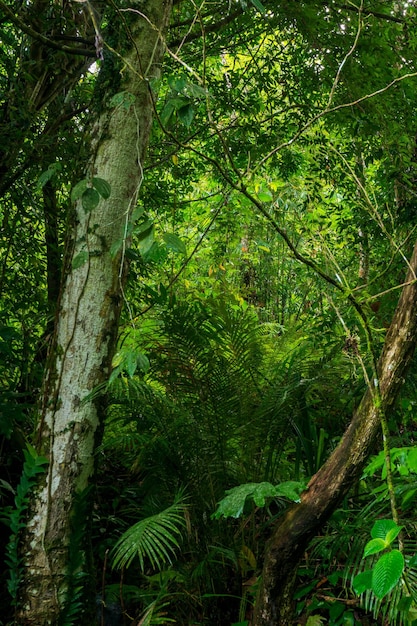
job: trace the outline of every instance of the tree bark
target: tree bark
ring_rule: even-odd
[[[381,411],[387,414],[395,402],[414,352],[417,339],[417,247],[416,243],[403,289],[390,327],[388,331],[378,365],[378,381],[372,382],[379,385],[381,407],[376,401],[374,391],[368,388],[341,441],[326,463],[312,478],[301,498],[301,503],[292,506],[279,522],[266,548],[262,579],[256,605],[254,626],[285,626],[293,623],[293,591],[298,565],[310,541],[327,520],[340,502],[357,480],[370,454],[376,437],[379,431]]]
[[[52,182],[48,181],[43,188],[43,201],[44,209],[45,231],[46,256],[47,266],[47,288],[49,309],[51,314],[54,314],[59,297],[61,273],[61,258],[59,250],[59,239],[58,235],[59,225],[59,212],[56,194],[56,190]],[[50,330],[47,326],[47,332]]]
[[[109,199],[101,198],[99,204],[91,210],[84,210],[82,199],[77,201],[72,254],[58,309],[56,335],[44,388],[42,418],[38,430],[39,442],[38,451],[49,458],[48,469],[33,495],[29,519],[22,544],[23,576],[21,582],[17,622],[20,626],[57,624],[76,596],[71,597],[75,575],[87,586],[87,579],[78,577],[87,567],[86,535],[83,503],[94,471],[94,450],[102,416],[100,396],[96,391],[108,378],[116,340],[125,271],[124,249],[128,225],[142,179],[143,163],[153,116],[153,105],[148,81],[159,75],[161,59],[164,51],[163,34],[167,28],[171,7],[171,0],[147,0],[129,13],[129,32],[124,35],[129,50],[120,51],[124,62],[119,92],[128,94],[129,99],[115,107],[104,101],[102,111],[92,131],[92,157],[86,173],[86,179],[101,178],[112,186]],[[76,624],[91,624],[87,617],[80,616]]]

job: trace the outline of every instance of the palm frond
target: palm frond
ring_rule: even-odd
[[[119,539],[114,547],[112,556],[113,568],[129,567],[135,557],[138,557],[141,570],[145,570],[145,558],[149,561],[153,569],[161,569],[166,562],[171,563],[175,550],[179,548],[181,535],[186,523],[184,516],[186,505],[181,494],[171,506],[156,514],[142,520],[130,527]]]
[[[160,603],[154,600],[147,608],[145,612],[139,622],[137,626],[153,626],[162,625],[164,626],[169,623],[175,623],[175,620],[170,618],[166,616],[163,610],[169,604],[168,602]]]

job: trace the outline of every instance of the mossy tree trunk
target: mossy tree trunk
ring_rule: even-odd
[[[403,288],[391,325],[388,331],[378,365],[378,378],[380,406],[372,389],[367,390],[340,443],[324,465],[312,478],[301,498],[301,503],[291,507],[279,522],[266,548],[262,579],[256,605],[254,626],[285,626],[293,623],[293,593],[296,574],[299,563],[310,541],[323,526],[343,498],[358,479],[371,451],[380,427],[381,410],[387,415],[395,402],[414,352],[417,338],[417,243],[410,264],[406,284]]]
[[[109,198],[102,183],[97,187],[104,197],[97,197],[91,187],[89,193],[92,204],[80,197],[77,202],[71,252],[57,313],[55,339],[43,393],[43,408],[38,433],[38,452],[49,459],[49,467],[32,497],[29,519],[22,546],[23,572],[21,583],[17,622],[20,626],[58,624],[75,597],[71,597],[75,577],[88,568],[86,546],[88,537],[83,536],[84,519],[77,519],[86,509],[79,504],[88,490],[94,471],[94,451],[102,417],[99,400],[94,400],[94,391],[107,380],[115,347],[126,269],[123,253],[128,225],[142,179],[143,163],[153,116],[153,108],[149,82],[159,74],[164,47],[163,36],[170,16],[171,0],[146,0],[128,13],[123,23],[129,23],[129,32],[124,33],[124,46],[118,50],[123,60],[118,92],[128,94],[126,99],[112,107],[108,96],[104,95],[102,110],[91,133],[92,156],[85,175],[89,188],[94,178],[106,181],[112,189]],[[91,624],[87,615],[78,619],[76,624]],[[81,585],[88,586],[88,578],[80,577]]]

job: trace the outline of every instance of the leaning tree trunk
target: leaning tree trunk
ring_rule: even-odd
[[[301,498],[301,503],[291,507],[278,524],[266,548],[262,579],[256,605],[254,626],[285,626],[293,623],[293,591],[298,565],[310,541],[328,519],[341,500],[357,480],[370,453],[380,426],[381,410],[385,413],[390,410],[396,399],[414,351],[417,339],[417,243],[410,264],[406,285],[403,289],[390,327],[387,333],[378,367],[380,407],[371,389],[367,390],[340,443],[324,465],[312,478]]]
[[[142,178],[142,168],[153,116],[153,107],[148,82],[158,74],[164,47],[163,36],[170,16],[171,0],[145,0],[125,14],[124,24],[129,24],[129,32],[124,32],[123,69],[118,92],[126,96],[112,102],[103,101],[103,109],[92,132],[92,159],[86,173],[88,192],[76,202],[76,222],[73,238],[72,260],[65,278],[57,318],[56,339],[44,391],[42,420],[38,430],[39,442],[38,451],[49,459],[48,469],[33,495],[22,551],[23,567],[17,620],[18,626],[57,624],[64,611],[71,605],[71,573],[83,581],[79,574],[88,567],[79,558],[86,552],[81,531],[84,523],[82,502],[94,470],[93,455],[101,418],[99,403],[94,392],[108,377],[114,351],[122,299],[123,253],[128,224]],[[97,197],[90,184],[95,184],[102,197],[95,207]],[[102,179],[111,186],[111,193],[107,199],[107,186],[98,179]]]

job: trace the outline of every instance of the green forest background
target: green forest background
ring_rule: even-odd
[[[416,238],[417,195],[417,9],[413,1],[255,1],[196,3],[183,0],[173,5],[161,77],[153,82],[154,118],[139,196],[122,239],[115,240],[111,254],[122,254],[130,268],[122,291],[123,307],[112,371],[107,381],[91,387],[87,401],[105,402],[105,419],[95,455],[96,476],[76,506],[74,528],[91,540],[94,575],[87,587],[97,606],[97,624],[250,626],[268,539],[286,510],[300,501],[300,494],[336,448],[366,390],[375,384],[375,368],[403,286]],[[118,47],[129,31],[129,3],[9,2],[0,0],[0,507],[1,523],[0,624],[22,626],[16,616],[23,562],[19,547],[32,491],[46,464],[38,440],[43,382],[65,275],[87,263],[86,251],[68,262],[76,200],[89,212],[112,191],[103,179],[86,181],[85,165],[90,157],[89,132],[102,110],[131,109],[131,95],[117,86],[126,69]],[[412,361],[397,399],[384,414],[367,463],[311,542],[298,568],[292,604],[292,623],[302,625],[417,624],[416,496],[417,480],[416,364]],[[71,598],[62,611],[60,624],[82,624],[86,573],[77,560],[77,531],[68,552]]]

